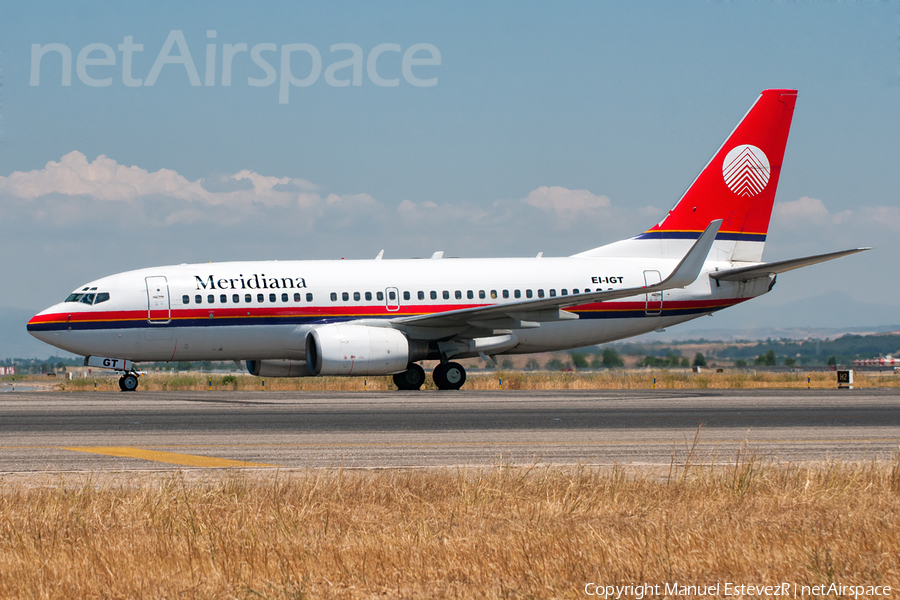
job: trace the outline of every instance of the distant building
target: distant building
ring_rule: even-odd
[[[6,367],[0,366],[0,375],[15,375],[16,373],[16,367],[14,366],[10,366]]]

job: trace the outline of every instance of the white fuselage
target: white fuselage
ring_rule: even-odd
[[[76,299],[54,305],[35,316],[27,326],[32,335],[59,348],[76,354],[118,357],[139,361],[304,359],[306,334],[314,327],[337,322],[382,323],[401,317],[601,290],[631,288],[660,282],[677,266],[677,258],[561,258],[360,260],[233,262],[170,266],[137,270],[98,279],[77,289],[73,294],[95,294],[93,305]],[[707,273],[734,267],[730,262],[708,261],[698,279],[687,288],[568,308],[579,319],[554,321],[514,331],[519,344],[501,353],[515,354],[559,350],[595,345],[663,328],[720,310],[767,292],[771,278],[759,278],[746,282],[715,282]],[[439,328],[412,328],[405,331],[410,337],[428,342],[451,337]],[[98,294],[109,294],[108,299],[97,303]]]

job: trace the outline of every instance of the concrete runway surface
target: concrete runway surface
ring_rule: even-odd
[[[666,390],[383,392],[196,392],[78,393],[46,392],[6,393],[0,395],[0,473],[156,470],[229,467],[328,467],[363,468],[517,464],[578,464],[669,465],[673,457],[683,462],[701,425],[696,461],[731,462],[741,446],[762,458],[792,461],[891,459],[900,444],[900,389],[864,390]]]

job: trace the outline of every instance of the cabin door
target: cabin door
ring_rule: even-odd
[[[150,323],[168,323],[171,317],[170,308],[169,291],[166,277],[159,276],[145,278],[148,296],[148,319]]]
[[[651,316],[656,316],[661,314],[663,299],[663,291],[654,292],[646,294],[645,305],[645,314]],[[659,271],[651,270],[646,270],[644,273],[645,285],[649,286],[657,284],[661,282],[661,277]]]

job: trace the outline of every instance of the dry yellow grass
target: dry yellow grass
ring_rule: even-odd
[[[262,473],[177,474],[150,481],[93,476],[80,481],[61,480],[49,485],[0,484],[0,598],[582,598],[586,583],[714,584],[718,582],[888,585],[900,588],[900,466],[833,464],[808,467],[761,465],[749,458],[731,467],[676,468],[667,475],[617,469],[516,468]]]
[[[664,370],[616,370],[600,372],[531,372],[509,371],[470,373],[464,388],[481,390],[498,389],[506,389],[533,390],[586,389],[652,389],[656,379],[656,389],[706,389],[785,388],[806,389],[808,376],[811,388],[830,389],[836,388],[836,376],[834,372],[760,372],[752,373],[733,371],[721,373],[705,372],[699,374]],[[212,380],[212,390],[262,390],[265,379],[265,390],[288,391],[383,391],[396,389],[390,377],[383,376],[369,377],[261,378],[243,374],[230,375],[193,373],[173,374],[152,372],[141,378],[140,389],[154,391],[196,391],[207,390]],[[98,391],[119,391],[116,377],[98,377],[59,382],[58,389],[69,391],[92,391],[96,382]],[[854,373],[854,385],[859,388],[900,387],[900,375],[876,373]],[[436,389],[429,376],[424,389]]]

